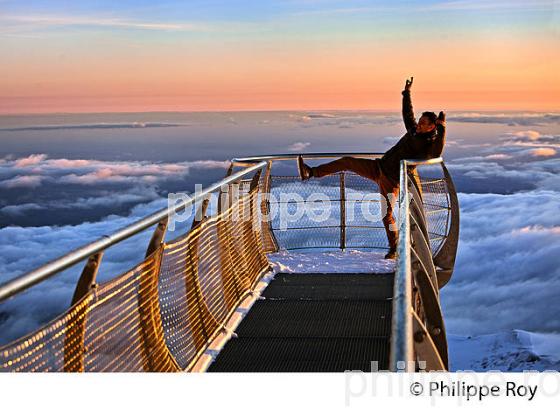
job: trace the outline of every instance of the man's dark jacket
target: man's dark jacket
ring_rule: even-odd
[[[380,166],[382,171],[397,184],[399,180],[400,170],[400,161],[403,159],[428,159],[440,157],[444,148],[445,140],[445,126],[439,123],[433,131],[426,133],[417,133],[416,130],[417,123],[415,119],[409,89],[402,92],[403,98],[402,113],[407,133],[399,140],[397,144],[387,151],[380,160]]]

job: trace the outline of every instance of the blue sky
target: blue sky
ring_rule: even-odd
[[[86,0],[82,1],[38,0],[24,1],[5,0],[0,2],[1,12],[4,17],[30,15],[57,16],[85,16],[93,18],[114,18],[133,21],[158,22],[177,22],[181,21],[202,22],[218,21],[229,22],[257,22],[302,16],[312,16],[316,19],[338,18],[351,16],[358,20],[366,15],[370,17],[375,14],[381,18],[391,17],[396,22],[401,18],[416,16],[427,18],[431,15],[445,16],[454,20],[472,24],[477,21],[477,27],[500,22],[513,26],[531,24],[539,20],[543,23],[550,21],[554,10],[558,14],[558,0],[532,0],[488,1],[474,0],[452,1],[357,1],[317,0],[245,1],[218,1],[214,0],[194,1],[153,1],[138,0],[110,1],[105,0],[97,1]]]

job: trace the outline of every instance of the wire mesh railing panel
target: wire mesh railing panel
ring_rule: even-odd
[[[63,371],[118,372],[149,371],[162,372],[189,369],[219,330],[224,326],[232,313],[268,266],[262,243],[262,228],[258,210],[258,185],[249,190],[250,182],[242,181],[239,194],[233,195],[226,208],[212,216],[202,219],[188,233],[160,246],[140,264],[110,281],[92,286],[83,298],[57,319],[28,336],[0,348],[0,371]]]
[[[312,230],[326,226],[340,226],[341,222],[341,216],[340,201],[332,201],[326,200],[324,201],[292,202],[280,204],[281,208],[279,210],[283,215],[277,218],[272,221],[272,228],[274,231],[285,230],[299,230],[308,229]]]
[[[77,341],[78,327],[73,325],[74,320],[83,320],[93,296],[89,294],[64,314],[50,323],[27,336],[11,343],[3,347],[0,352],[0,371],[7,372],[52,372],[63,371],[65,366],[64,354],[66,341],[66,348],[72,358],[66,360],[76,361],[78,354],[79,345],[67,342],[67,338]]]
[[[244,249],[244,255],[246,263],[246,276],[249,280],[250,287],[252,286],[262,270],[268,266],[268,260],[262,251],[260,252],[263,236],[262,225],[259,218],[260,216],[258,198],[258,190],[256,187],[253,192],[246,196],[243,201],[239,201],[239,206],[243,209],[242,213],[248,218],[241,224],[236,224],[233,226],[234,230],[231,239],[232,243],[238,243],[234,238],[241,238]]]
[[[390,206],[396,220],[398,217],[398,210],[395,205],[398,198],[389,198],[390,203],[385,197],[380,194],[379,187],[376,183],[368,179],[352,173],[345,173],[344,187],[345,193],[345,247],[354,248],[388,249],[388,244],[387,237],[383,223],[383,218]]]
[[[91,290],[84,298],[56,320],[24,338],[5,346],[0,352],[0,370],[5,371],[31,372],[92,371],[96,372],[107,371],[163,371],[178,370],[170,358],[161,334],[157,330],[157,315],[158,293],[155,284],[160,254],[154,254],[136,267],[115,279]]]
[[[333,201],[340,199],[340,178],[339,174],[334,174],[317,179],[312,179],[302,182],[298,176],[291,176],[271,175],[271,192],[274,197],[281,201],[283,196],[290,198],[293,193],[304,198],[308,198],[312,194],[319,194],[324,195]]]
[[[207,323],[207,330],[209,334],[213,333],[219,325],[226,317],[228,312],[231,307],[229,301],[234,301],[238,299],[235,296],[234,282],[231,277],[224,276],[222,275],[220,259],[218,251],[220,247],[220,240],[218,233],[216,219],[201,226],[197,234],[198,238],[196,241],[198,258],[197,259],[197,279],[200,292],[202,298],[202,302],[209,311],[211,318]]]
[[[375,227],[357,227],[351,226],[346,228],[346,247],[351,248],[378,249],[385,250],[388,248],[386,231],[383,226]]]
[[[273,205],[275,211],[272,216],[270,226],[280,249],[329,248],[389,248],[384,230],[382,219],[387,207],[385,198],[381,196],[377,185],[372,181],[352,173],[345,172],[303,182],[298,177],[271,175],[271,201],[275,201]]]
[[[273,238],[280,249],[319,248],[327,247],[354,248],[388,248],[382,220],[388,206],[387,199],[380,195],[378,186],[375,182],[350,172],[345,172],[303,182],[296,176],[274,175],[274,166],[269,182],[271,201],[275,203],[276,211],[271,219],[269,238]],[[411,167],[410,172],[419,183],[420,192],[427,221],[427,229],[430,235],[430,245],[434,256],[442,246],[449,232],[450,203],[447,185],[441,164],[436,164],[419,167]],[[398,205],[395,198],[390,198],[394,220],[398,220]],[[334,238],[334,226],[339,226],[339,239]],[[330,202],[320,204],[317,200],[318,195]],[[267,249],[276,249],[269,240]],[[308,202],[302,206],[303,201]],[[329,207],[329,212],[324,211]]]
[[[258,231],[261,227],[255,207],[258,189],[249,192],[241,192],[238,200],[232,202],[228,208],[219,214],[208,219],[195,228],[187,235],[165,245],[159,278],[163,332],[172,355],[180,367],[186,369],[209,342],[214,333],[222,328],[233,310],[252,287],[259,276],[268,266]]]
[[[345,175],[345,186],[348,190],[348,192],[355,191],[366,195],[373,193],[379,193],[379,186],[373,181],[353,173],[347,172]]]
[[[192,242],[192,234],[188,234],[166,245],[162,257],[159,279],[159,287],[162,323],[166,341],[171,353],[181,368],[186,368],[207,342],[207,338],[202,310],[199,306],[195,276],[194,265],[195,252]]]
[[[430,244],[432,252],[435,255],[440,248],[448,234],[449,230],[449,219],[450,207],[446,181],[443,179],[443,175],[439,166],[433,166],[429,168],[439,168],[436,170],[432,169],[432,174],[436,172],[442,174],[440,177],[434,177],[420,176],[423,206],[426,216],[427,228],[430,238]]]
[[[112,372],[123,371],[154,371],[158,372],[179,370],[170,356],[161,331],[161,319],[159,313],[159,296],[157,283],[160,257],[160,251],[148,258],[136,268],[109,282],[103,284],[93,291],[95,298],[88,313],[86,323],[84,366],[86,371],[108,371]]]
[[[301,249],[324,248],[340,248],[340,227],[336,226],[334,227],[327,227],[305,228],[301,230],[297,229],[281,230],[275,231],[275,235],[279,244],[281,244],[281,249]]]
[[[271,175],[270,197],[272,210],[270,223],[273,234],[280,249],[333,248],[340,248],[340,217],[341,208],[340,175],[332,175],[320,179],[303,182],[297,177]]]

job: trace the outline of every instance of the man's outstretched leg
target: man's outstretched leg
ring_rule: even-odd
[[[386,199],[386,213],[383,218],[383,222],[386,232],[389,244],[389,251],[385,256],[386,259],[395,259],[397,254],[398,230],[393,215],[393,204],[398,195],[398,184],[384,175],[379,166],[378,160],[374,160],[349,157],[343,157],[334,161],[315,167],[311,167],[305,164],[301,156],[298,156],[298,167],[300,176],[302,180],[306,180],[312,177],[321,177],[343,171],[351,171],[361,176],[372,180],[378,184],[380,193]]]
[[[322,177],[343,171],[351,171],[361,176],[372,180],[376,182],[379,176],[379,168],[376,160],[350,157],[343,157],[333,161],[315,167],[311,167],[304,163],[302,156],[298,156],[298,168],[299,174],[302,180],[306,180],[312,177]]]

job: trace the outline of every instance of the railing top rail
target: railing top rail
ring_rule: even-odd
[[[300,155],[307,159],[323,159],[337,157],[348,156],[369,158],[376,157],[380,157],[385,153],[367,152],[338,152],[336,153],[300,153],[278,154],[236,158],[232,159],[232,163],[238,165],[245,165],[260,161],[272,161],[295,160]]]
[[[367,158],[377,158],[382,157],[385,153],[377,152],[338,152],[334,153],[295,153],[285,154],[265,155],[246,157],[233,158],[230,162],[234,165],[243,166],[249,166],[257,162],[264,161],[279,161],[294,160],[301,155],[303,158],[310,159],[323,159],[347,156]],[[426,159],[405,159],[407,166],[428,165],[438,164],[443,162],[443,157],[436,157],[438,158]]]
[[[410,259],[409,214],[407,175],[407,160],[402,160],[400,164],[399,214],[399,223],[398,258],[395,273],[393,304],[390,367],[390,371],[404,370],[398,368],[403,361],[407,364],[412,358],[412,321],[410,316],[411,308],[411,296],[412,292],[410,280]]]
[[[412,301],[411,264],[409,206],[408,171],[408,166],[430,165],[443,163],[443,159],[439,157],[433,159],[421,160],[410,159],[400,160],[399,215],[399,225],[398,259],[395,272],[395,278],[393,304],[390,369],[394,371],[403,370],[411,371],[415,369],[408,369],[409,364],[413,362],[413,348]]]
[[[438,158],[426,159],[409,159],[403,160],[407,166],[411,165],[415,166],[422,165],[431,165],[436,164],[443,163],[443,158],[441,157],[436,157]]]
[[[231,175],[217,182],[193,196],[187,201],[182,201],[174,206],[162,209],[113,233],[102,237],[86,245],[72,251],[37,268],[0,285],[0,302],[29,288],[91,256],[141,232],[167,218],[172,214],[182,210],[188,206],[200,202],[208,195],[219,190],[224,186],[236,181],[253,172],[265,168],[268,162],[258,161],[241,171]]]

